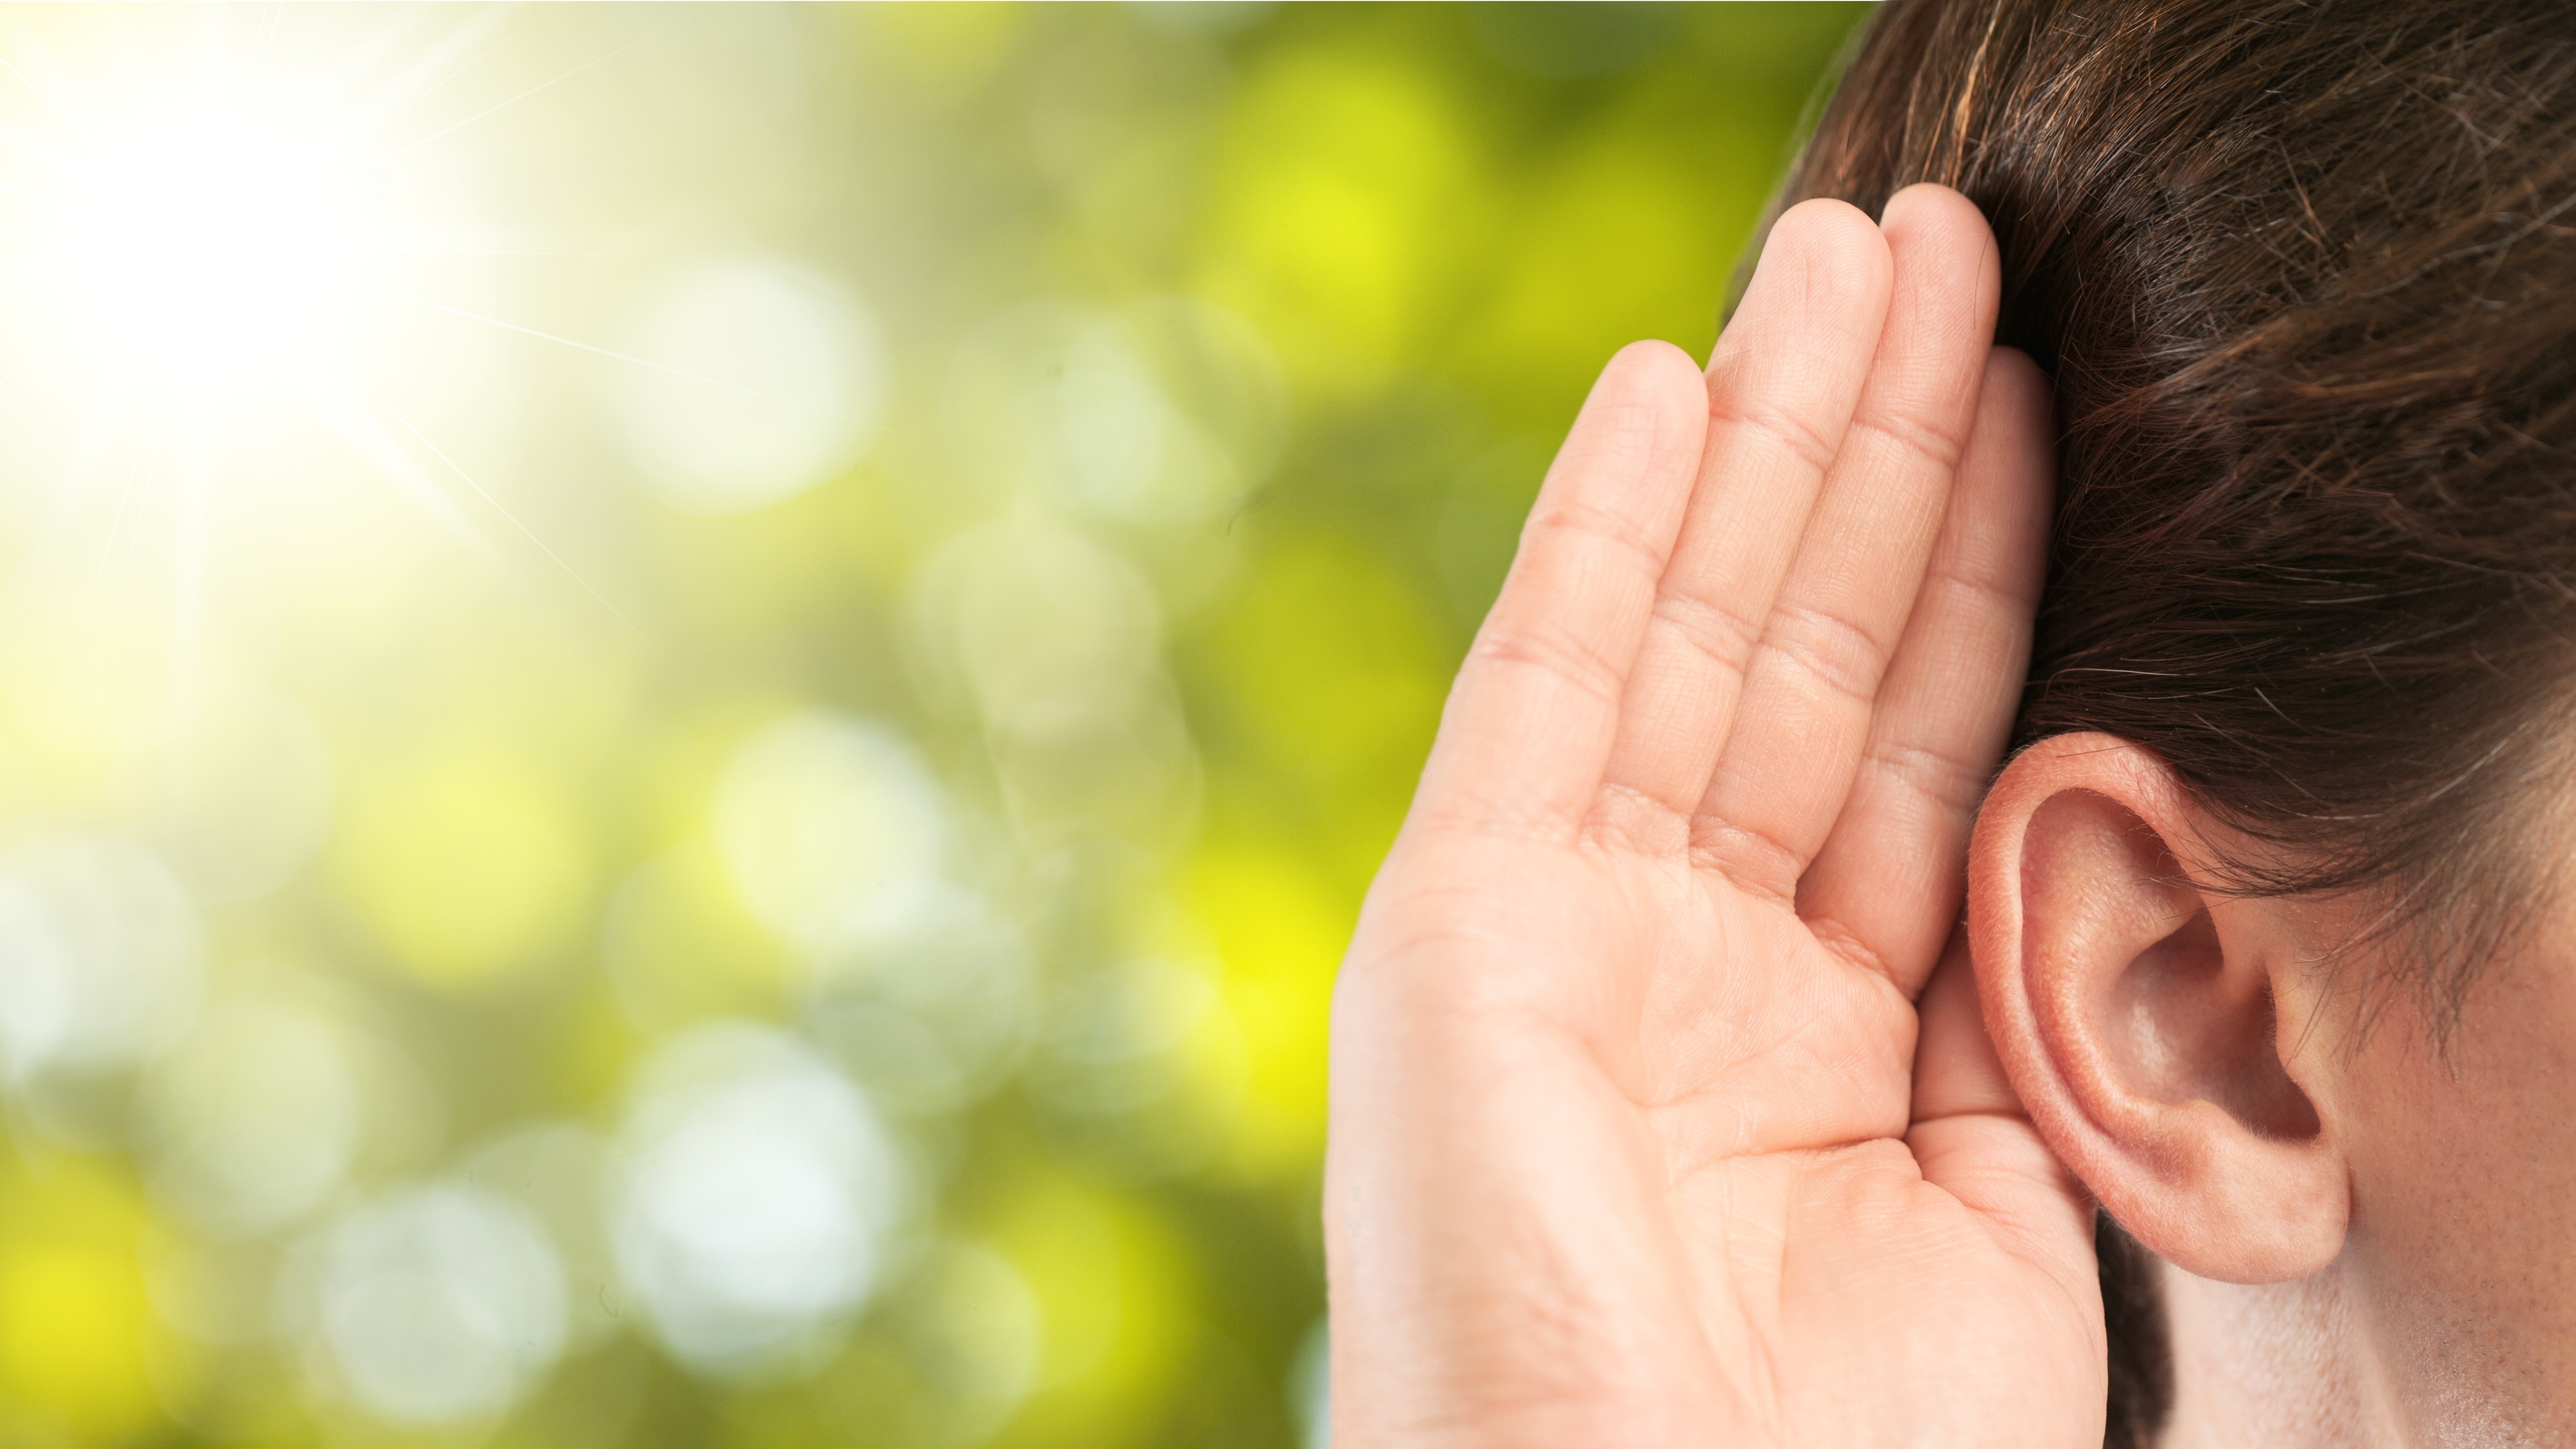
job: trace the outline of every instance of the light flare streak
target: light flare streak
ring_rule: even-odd
[[[574,349],[725,390],[747,393],[751,390],[704,375],[601,347],[412,295],[379,288],[367,289],[388,298]]]
[[[622,624],[641,638],[649,637],[529,527],[370,386],[353,373],[344,373],[348,380],[368,396],[421,445],[467,485],[474,494],[503,517],[534,546]]]

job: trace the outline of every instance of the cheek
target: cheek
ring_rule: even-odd
[[[2394,1004],[2339,1070],[2337,1132],[2350,1160],[2355,1211],[2347,1257],[2368,1331],[2412,1418],[2514,1437],[2576,1435],[2576,962],[2548,961],[2492,972],[2473,989],[2447,1063],[2430,1048],[2419,1016]]]

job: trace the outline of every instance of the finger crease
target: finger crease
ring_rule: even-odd
[[[1839,693],[1865,704],[1875,695],[1889,653],[1888,648],[1850,620],[1832,612],[1794,604],[1776,605],[1772,624],[1763,643]]]
[[[1903,452],[1944,472],[1953,471],[1964,451],[1964,440],[1936,426],[1897,413],[1885,417],[1855,416],[1851,425],[1854,431],[1869,433],[1889,441]]]
[[[1533,668],[1579,690],[1596,703],[1615,707],[1620,696],[1620,671],[1596,649],[1582,643],[1570,631],[1527,632],[1489,627],[1478,639],[1474,652],[1480,660]]]
[[[2010,590],[1988,574],[1962,570],[1935,563],[1925,574],[1923,593],[1964,594],[1972,601],[2015,619],[2025,619],[2037,605],[2036,590]],[[1924,612],[1924,606],[1918,604],[1918,612]]]
[[[1577,538],[1613,544],[1642,564],[1650,577],[1661,574],[1666,562],[1665,554],[1640,535],[1630,522],[1612,510],[1581,502],[1565,502],[1548,505],[1533,514],[1527,526],[1532,534],[1565,533]]]
[[[1824,437],[1792,412],[1762,403],[1745,401],[1712,393],[1710,415],[1715,423],[1745,427],[1778,445],[1821,475],[1831,464],[1839,449],[1835,442]]]
[[[1813,915],[1804,918],[1811,935],[1822,945],[1855,967],[1870,973],[1889,986],[1896,986],[1897,982],[1887,962],[1856,933],[1841,922],[1829,916]]]
[[[1522,843],[1562,844],[1572,832],[1567,813],[1540,803],[1534,807],[1517,803],[1512,797],[1475,796],[1423,810],[1418,828],[1426,837],[1459,836]]]
[[[1885,774],[1952,812],[1965,814],[1973,809],[1984,790],[1988,771],[1971,766],[1963,757],[1934,747],[1900,742],[1884,742],[1871,746],[1868,759]]]
[[[1696,594],[1659,594],[1654,606],[1654,616],[1709,660],[1730,671],[1740,673],[1759,642],[1759,630],[1753,622],[1741,614]]]
[[[1687,852],[1691,825],[1685,812],[1633,785],[1613,782],[1603,785],[1600,797],[1585,824],[1585,836],[1601,845],[1652,858],[1670,858]]]
[[[1744,889],[1782,904],[1794,902],[1796,882],[1803,868],[1803,857],[1784,842],[1762,830],[1716,820],[1694,832],[1692,854],[1695,864],[1718,871]]]

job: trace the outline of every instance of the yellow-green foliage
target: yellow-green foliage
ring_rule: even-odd
[[[1709,347],[1734,264],[1857,6],[982,6],[20,11],[0,17],[0,140],[0,673],[0,1445],[1284,1446],[1314,1442],[1326,1036],[1336,961],[1551,448],[1607,354],[1638,336]],[[327,205],[364,220],[358,251],[313,255],[328,286],[231,250],[269,202],[195,196],[188,159],[110,210],[150,234],[101,263],[49,249],[133,122],[190,128],[212,107],[324,128]]]

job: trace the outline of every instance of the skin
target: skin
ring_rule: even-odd
[[[2426,1048],[2419,1024],[2388,1025],[2373,1034],[2321,1084],[2353,1177],[2355,1230],[2333,1276],[2384,1365],[2399,1418],[2421,1442],[2467,1445],[2576,1444],[2576,1129],[2563,1105],[2576,1099],[2576,978],[2563,943],[2576,939],[2576,918],[2562,908],[2470,995],[2454,1059],[2446,1064]]]
[[[2348,1173],[2352,1225],[2325,1269],[2278,1284],[2231,1285],[2167,1266],[2164,1285],[2183,1362],[2167,1445],[2384,1445],[2526,1446],[2576,1444],[2576,1232],[2569,1228],[2569,1204],[2576,1203],[2576,1132],[2561,1104],[2576,1099],[2576,978],[2562,943],[2576,938],[2576,915],[2560,907],[2539,921],[2522,947],[2486,967],[2443,1054],[2414,1003],[2391,998],[2368,1032],[2353,1029],[2348,1004],[2320,991],[2319,1042],[2301,1049],[2302,1073]],[[2334,913],[2276,910],[2296,937],[2321,942]]]
[[[1672,348],[1644,343],[1612,360],[1543,486],[1512,571],[1455,685],[1413,809],[1368,900],[1337,992],[1326,1204],[1337,1445],[2062,1444],[2100,1433],[2104,1353],[2087,1206],[2004,1087],[1957,952],[1916,1011],[1952,937],[1973,803],[2005,739],[2038,583],[2050,462],[2045,387],[2026,359],[1991,349],[1997,253],[1980,215],[1952,191],[1917,186],[1890,201],[1882,227],[1840,202],[1807,202],[1782,216],[1706,376]]]
[[[1333,1323],[1334,1440],[1338,1446],[2099,1445],[2105,1347],[2090,1227],[2097,1199],[2164,1261],[2179,1384],[2167,1445],[2576,1444],[2576,1129],[2556,1106],[2576,1098],[2576,909],[2557,911],[2481,979],[2447,1057],[2403,998],[2363,1023],[2352,983],[2393,962],[2322,963],[2353,928],[2350,903],[2237,899],[2214,885],[2229,837],[2152,752],[2102,734],[2047,739],[1996,771],[2024,672],[2044,549],[2054,436],[2045,381],[2025,358],[1991,347],[1997,258],[1983,219],[1955,192],[1919,185],[1892,198],[1879,223],[1835,201],[1786,212],[1706,372],[1662,344],[1631,346],[1607,367],[1543,486],[1511,574],[1457,681],[1411,814],[1372,890],[1337,989],[1325,1213]]]
[[[2562,1106],[2576,1097],[2576,982],[2563,943],[2576,938],[2576,908],[2554,902],[2505,956],[2486,963],[2444,1048],[2415,997],[2384,985],[2402,966],[2391,947],[2335,959],[2356,931],[2358,902],[2237,898],[2219,887],[2218,858],[2247,853],[2151,752],[2102,734],[2042,741],[2004,769],[1982,811],[1971,853],[1970,922],[1988,1021],[2017,1094],[2056,1154],[2160,1258],[2178,1373],[2167,1446],[2552,1445],[2576,1443],[2576,1253],[2565,1206],[2576,1199],[2576,1132]]]

